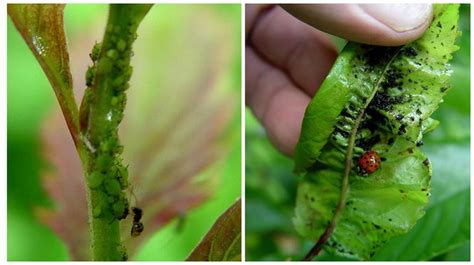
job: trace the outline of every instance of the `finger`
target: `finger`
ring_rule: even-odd
[[[272,64],[282,69],[287,72],[294,83],[305,91],[308,95],[313,96],[328,73],[337,55],[337,50],[326,34],[302,22],[290,15],[279,6],[274,6],[272,9],[263,14],[254,24],[250,38],[250,43],[259,54]]]
[[[252,110],[256,117],[265,128],[271,142],[283,153],[291,156],[293,152],[300,134],[302,120],[304,115],[305,109],[311,98],[294,85],[282,71],[274,67],[260,58],[251,47],[246,47],[246,85],[246,103]]]
[[[274,6],[275,5],[267,4],[249,4],[245,5],[245,32],[246,38],[250,33],[250,32],[258,17],[263,13],[273,8]]]
[[[401,45],[414,40],[421,36],[431,22],[432,16],[432,4],[362,4],[358,5],[350,4],[319,4],[307,5],[289,4],[283,6],[287,11],[308,24],[331,34],[339,36],[352,41],[376,45],[393,46]]]

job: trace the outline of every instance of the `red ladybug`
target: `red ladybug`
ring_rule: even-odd
[[[374,172],[380,167],[381,159],[377,152],[372,150],[363,153],[359,158],[358,163],[361,170],[362,171],[368,174],[370,174]]]

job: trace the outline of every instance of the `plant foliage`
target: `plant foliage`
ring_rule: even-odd
[[[423,215],[430,195],[431,163],[419,148],[423,143],[423,135],[435,128],[439,123],[430,118],[449,89],[449,78],[452,72],[449,62],[454,51],[459,48],[454,44],[458,35],[458,5],[434,5],[434,18],[431,25],[420,39],[401,47],[380,47],[349,43],[339,56],[331,72],[306,110],[302,131],[295,155],[295,171],[303,175],[298,191],[294,222],[297,230],[304,236],[319,241],[308,257],[313,258],[323,244],[329,250],[347,258],[368,259],[375,255],[376,251],[391,238],[408,232]],[[375,150],[382,158],[381,167],[372,174],[363,174],[357,165],[358,159],[367,150]]]
[[[72,77],[69,64],[69,56],[63,22],[63,18],[64,4],[9,4],[7,8],[9,14],[17,29],[35,56],[49,80],[54,90],[74,141],[77,146],[79,129],[78,108],[73,93]]]
[[[241,200],[239,199],[228,209],[221,215],[200,243],[196,247],[187,259],[187,261],[241,261]]]

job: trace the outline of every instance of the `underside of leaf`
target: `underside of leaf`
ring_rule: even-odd
[[[241,261],[241,200],[239,199],[221,215],[201,242],[200,242],[187,259],[187,261]]]
[[[331,223],[336,224],[325,245],[328,250],[349,258],[368,259],[390,238],[408,232],[424,213],[424,208],[428,202],[430,188],[431,166],[428,159],[419,149],[423,135],[436,127],[437,123],[429,117],[435,111],[449,87],[448,82],[451,71],[448,63],[457,47],[454,43],[457,36],[458,5],[435,5],[433,22],[423,36],[415,42],[399,47],[380,47],[349,43],[343,50],[330,73],[306,111],[302,131],[295,155],[295,172],[304,174],[298,190],[294,222],[299,234],[317,241],[327,230]],[[381,166],[370,175],[358,166],[358,158],[371,149],[381,156]]]
[[[73,86],[71,73],[69,63],[69,56],[64,29],[63,20],[64,4],[8,4],[8,13],[18,30],[40,64],[53,88],[75,144],[78,145],[79,130],[78,111],[73,92]]]

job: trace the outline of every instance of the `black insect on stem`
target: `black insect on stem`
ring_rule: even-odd
[[[132,226],[131,233],[132,236],[135,237],[139,236],[142,232],[144,230],[144,226],[143,223],[139,222],[134,222]]]
[[[136,207],[132,207],[133,219],[134,222],[139,222],[141,219],[143,215],[143,210],[140,208]]]
[[[131,230],[131,235],[132,237],[136,237],[139,236],[144,229],[144,226],[142,222],[141,223],[141,219],[143,215],[143,210],[140,208],[136,207],[132,207],[133,218],[133,222]]]

